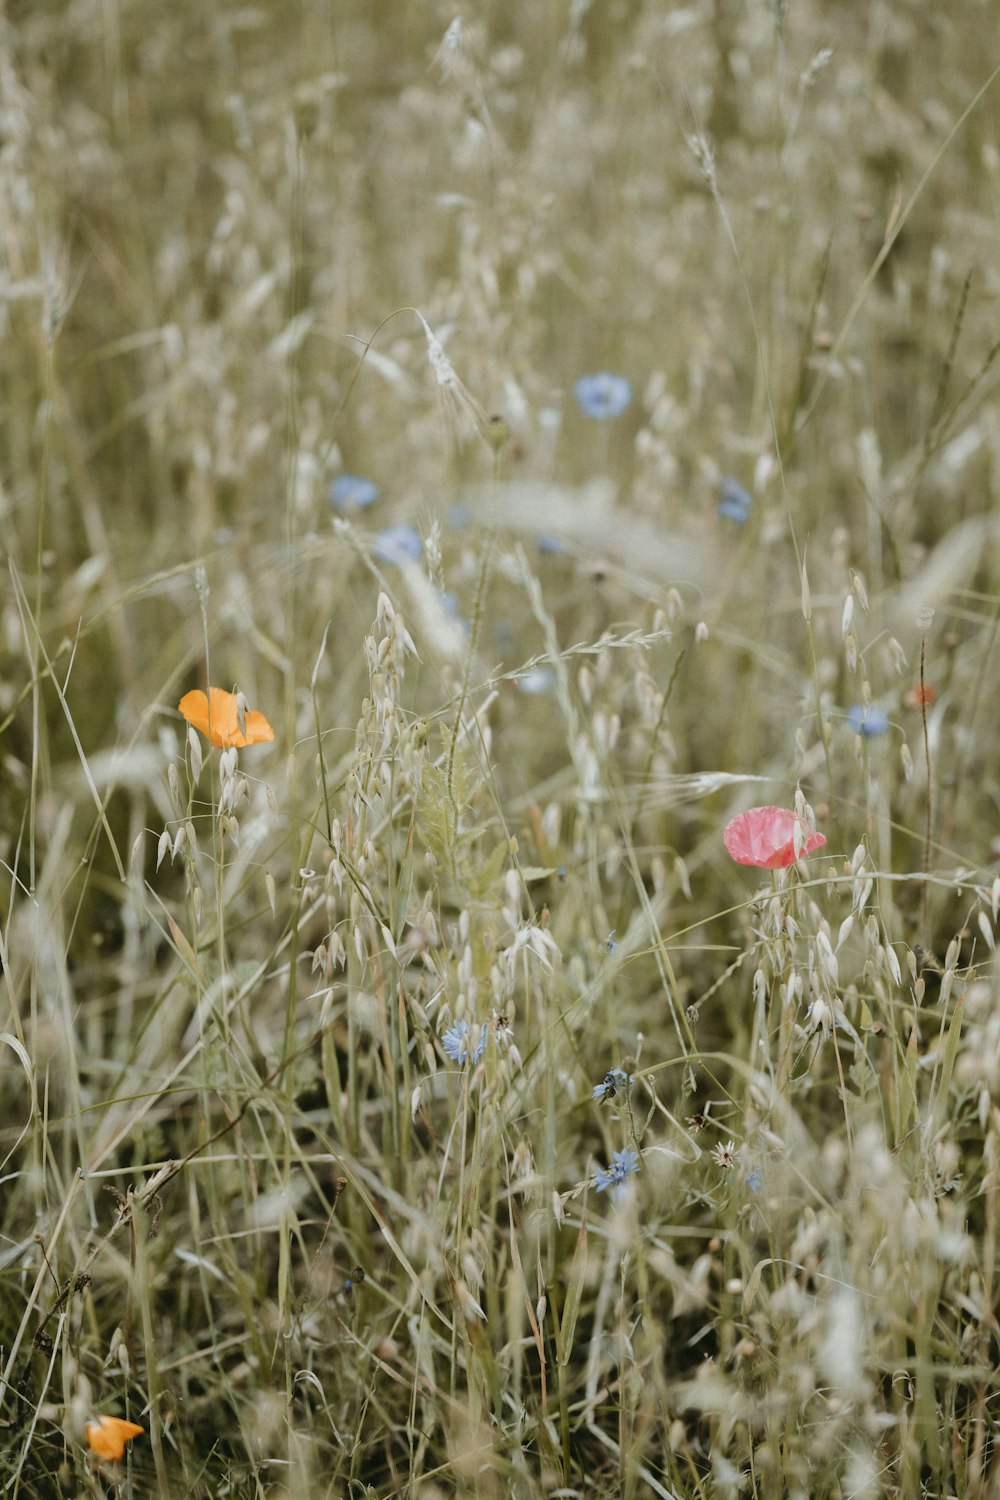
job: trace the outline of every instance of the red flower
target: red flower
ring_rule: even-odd
[[[795,847],[796,815],[793,811],[771,806],[750,809],[731,820],[726,826],[723,836],[727,852],[737,863],[768,869],[784,868],[794,863],[797,857]],[[802,823],[799,855],[805,855],[826,844],[826,835],[811,831]]]

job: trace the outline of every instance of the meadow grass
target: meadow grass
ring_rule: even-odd
[[[987,4],[614,0],[567,4],[259,3],[13,0],[0,23],[0,778],[0,1474],[5,1495],[216,1497],[887,1497],[1000,1495],[996,1401],[1000,1025],[994,946],[1000,896],[998,630],[1000,58]],[[722,831],[745,808],[773,803],[827,841],[779,871],[735,864]],[[215,747],[177,712],[183,694],[212,684],[269,718],[273,742]],[[99,1415],[141,1426],[117,1459],[94,1438]]]

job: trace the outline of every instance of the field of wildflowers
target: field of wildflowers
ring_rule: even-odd
[[[461,15],[436,1],[10,0],[0,22],[0,1470],[4,1496],[318,1497],[858,1500],[1000,1496],[998,1336],[1000,683],[1000,47],[987,0],[690,0],[479,1]]]

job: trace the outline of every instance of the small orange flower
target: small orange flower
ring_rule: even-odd
[[[200,689],[186,693],[178,705],[180,713],[192,726],[206,736],[214,746],[222,748],[239,747],[274,740],[274,731],[264,714],[255,710],[246,710],[241,723],[237,696],[221,688],[211,687],[208,696]]]
[[[904,696],[904,705],[909,708],[917,708],[931,705],[935,700],[936,695],[934,687],[928,683],[921,684],[917,683],[910,688]]]
[[[92,1452],[102,1460],[117,1461],[123,1457],[126,1442],[143,1433],[144,1429],[137,1424],[121,1419],[105,1415],[98,1415],[93,1422],[86,1423],[85,1432],[88,1445]]]

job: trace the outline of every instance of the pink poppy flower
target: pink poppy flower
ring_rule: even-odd
[[[796,815],[793,811],[773,806],[751,808],[731,820],[726,826],[723,836],[726,850],[736,862],[765,869],[786,868],[796,861],[795,841]],[[826,844],[826,835],[811,831],[803,824],[800,854],[805,855]]]

